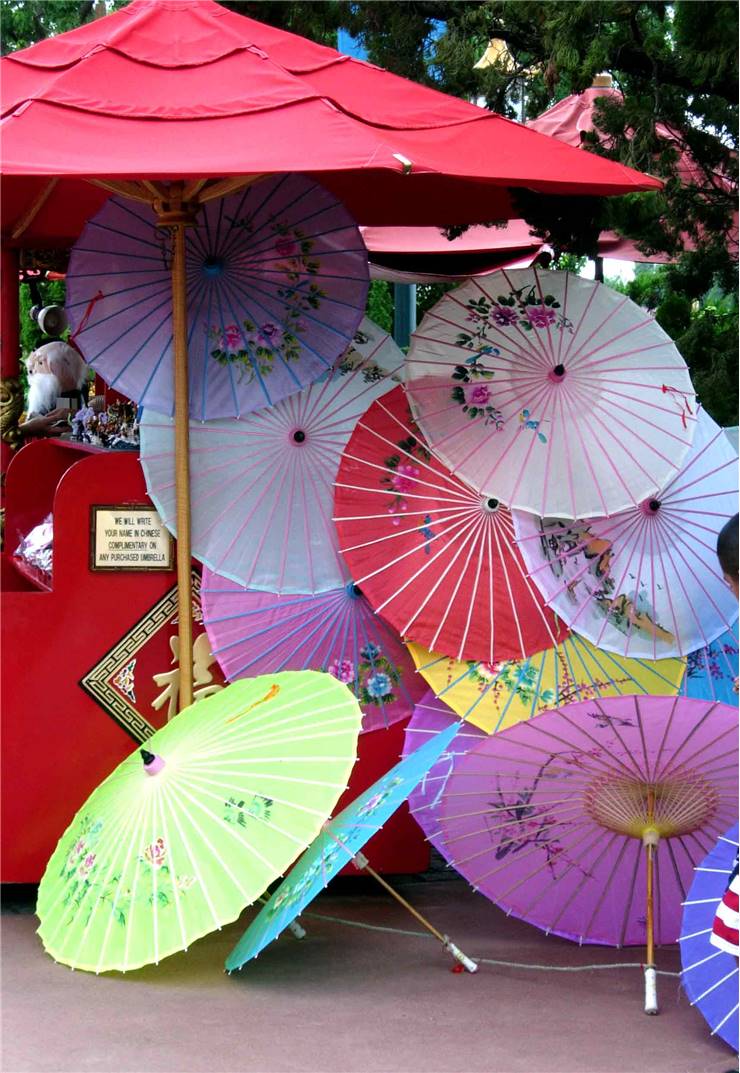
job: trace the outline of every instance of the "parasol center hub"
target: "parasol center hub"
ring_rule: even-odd
[[[562,382],[565,376],[566,372],[564,365],[559,363],[552,368],[548,374],[549,381],[556,383]]]
[[[306,432],[302,429],[295,429],[291,435],[292,442],[297,445],[303,445],[306,441]]]
[[[652,497],[651,498],[644,500],[641,505],[641,509],[644,514],[649,517],[657,514],[662,506],[661,501],[656,498]]]
[[[361,588],[352,582],[349,582],[346,586],[346,590],[347,594],[350,598],[355,599],[362,597],[363,594]]]
[[[660,840],[688,834],[704,826],[716,813],[720,803],[717,791],[700,772],[687,770],[652,783],[634,778],[605,776],[597,778],[587,786],[584,792],[584,810],[599,825],[617,833],[638,839],[645,844],[657,845]]]
[[[224,258],[220,256],[210,255],[203,261],[203,271],[206,277],[211,278],[218,278],[223,275],[226,265]]]
[[[482,501],[482,506],[485,513],[492,514],[496,513],[500,508],[501,505],[499,500],[494,497],[484,497]]]

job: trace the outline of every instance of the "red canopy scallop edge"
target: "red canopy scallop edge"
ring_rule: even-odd
[[[573,148],[471,104],[401,78],[379,68],[227,10],[210,0],[136,0],[127,7],[75,30],[45,40],[2,59],[3,215],[5,233],[16,241],[58,243],[78,234],[85,216],[76,209],[75,179],[86,177],[117,179],[193,179],[297,171],[311,174],[338,196],[361,223],[378,225],[472,223],[515,215],[508,188],[523,186],[546,193],[612,195],[660,187],[659,181],[619,164]],[[26,180],[34,176],[61,179],[52,191]]]

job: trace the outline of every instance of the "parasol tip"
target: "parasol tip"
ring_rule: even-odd
[[[164,760],[160,757],[143,748],[139,750],[144,765],[144,769],[147,774],[151,776],[158,774],[164,768],[165,764]]]

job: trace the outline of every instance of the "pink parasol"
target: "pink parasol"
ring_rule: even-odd
[[[503,271],[467,283],[445,295],[426,315],[413,337],[407,361],[407,383],[414,413],[432,449],[456,474],[479,492],[494,496],[512,508],[572,518],[607,515],[629,507],[654,493],[675,474],[691,443],[694,431],[693,390],[685,363],[670,338],[647,312],[607,286],[565,273],[532,269]]]
[[[727,705],[683,698],[629,696],[585,701],[543,714],[487,738],[460,760],[448,782],[440,811],[445,853],[472,885],[508,912],[541,928],[573,940],[620,946],[647,943],[647,967],[653,966],[653,943],[674,943],[680,932],[682,906],[694,867],[736,815],[738,778],[736,757],[737,711]]]
[[[485,660],[518,659],[556,643],[567,632],[544,607],[536,587],[528,578],[514,542],[511,515],[495,498],[481,496],[454,477],[429,451],[410,414],[404,389],[400,386],[375,403],[359,421],[343,455],[336,480],[335,517],[340,549],[355,581],[375,609],[404,637],[456,658]]]
[[[324,592],[278,596],[273,593],[246,589],[205,568],[201,590],[204,622],[211,642],[211,649],[229,681],[287,670],[313,669],[328,672],[351,688],[363,711],[363,732],[381,728],[408,717],[427,686],[415,670],[413,661],[399,637],[372,609],[358,588],[351,583]]]
[[[717,535],[726,520],[737,511],[738,485],[737,457],[721,428],[705,412],[700,410],[694,443],[681,470],[654,496],[609,518],[585,519],[576,525],[559,518],[538,519],[525,513],[513,512],[518,542],[531,576],[550,605],[573,628],[597,646],[619,654],[652,659],[687,654],[704,647],[732,627],[738,616],[738,603],[724,582],[715,554]]]

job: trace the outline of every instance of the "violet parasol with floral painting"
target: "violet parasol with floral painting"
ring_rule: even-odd
[[[684,698],[623,696],[588,700],[549,711],[488,737],[458,760],[444,792],[439,814],[444,854],[470,883],[508,913],[546,930],[581,943],[646,946],[646,1013],[657,1013],[654,945],[675,942],[681,927],[681,908],[696,865],[736,815],[738,782],[736,757],[737,710],[724,704]]]
[[[300,175],[282,175],[205,206],[186,236],[186,268],[191,416],[200,420],[239,416],[280,401],[325,373],[350,345],[363,316],[369,277],[366,252],[360,233],[343,205],[316,182]],[[82,354],[107,383],[145,407],[167,414],[175,412],[172,379],[172,316],[169,256],[152,208],[112,197],[89,223],[72,252],[67,280],[67,312]]]

